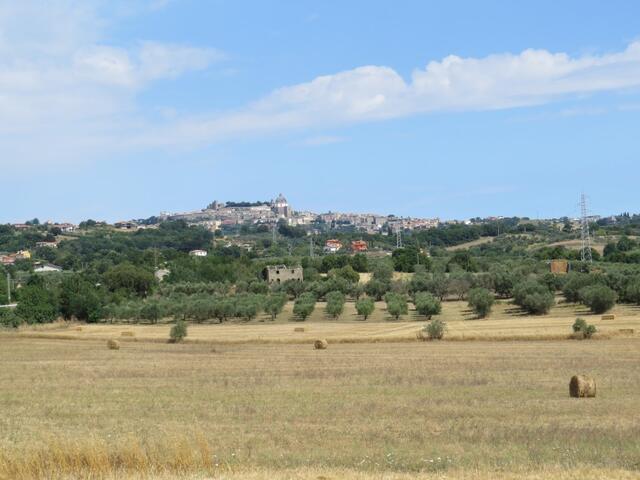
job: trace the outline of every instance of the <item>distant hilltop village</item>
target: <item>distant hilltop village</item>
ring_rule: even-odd
[[[161,221],[174,220],[183,220],[189,223],[204,226],[212,230],[227,227],[250,224],[255,225],[273,225],[284,222],[290,226],[297,226],[311,228],[322,226],[334,230],[349,230],[372,234],[379,233],[393,233],[400,231],[434,228],[440,224],[440,220],[436,218],[427,219],[421,218],[401,217],[368,213],[340,213],[336,212],[320,213],[305,211],[295,211],[283,195],[279,194],[277,198],[270,201],[246,202],[229,202],[223,203],[215,201],[200,211],[181,213],[170,213],[164,212],[157,218]]]

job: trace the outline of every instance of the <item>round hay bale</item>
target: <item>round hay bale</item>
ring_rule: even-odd
[[[110,339],[107,341],[107,345],[108,349],[113,350],[119,350],[120,348],[120,346],[119,342],[113,339]]]
[[[122,337],[133,337],[135,336],[135,332],[131,331],[122,331],[121,334]]]
[[[570,391],[570,396],[576,398],[592,398],[596,396],[596,384],[594,379],[586,375],[575,375],[571,378],[569,387]]]
[[[319,339],[314,342],[314,349],[318,350],[322,350],[327,348],[328,347],[328,343],[327,340],[323,339]]]
[[[296,327],[295,329],[294,327],[294,332],[305,332],[305,328],[303,327]]]

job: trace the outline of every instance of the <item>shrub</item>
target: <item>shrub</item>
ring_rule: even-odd
[[[140,310],[140,318],[148,320],[153,324],[156,324],[161,317],[162,313],[159,303],[156,301],[150,301],[145,303]]]
[[[145,296],[149,293],[155,282],[154,274],[143,268],[135,266],[130,263],[122,263],[113,267],[106,272],[103,277],[105,283],[110,290],[114,292],[120,290],[132,295]]]
[[[423,335],[432,340],[441,340],[444,336],[447,329],[446,323],[439,319],[434,319],[427,324],[423,329]]]
[[[375,304],[372,298],[366,297],[367,298],[362,298],[357,301],[355,305],[357,313],[362,316],[366,320],[372,314],[375,308]]]
[[[375,278],[366,283],[365,287],[365,291],[368,296],[374,298],[378,301],[382,300],[384,296],[390,289],[390,281],[382,281]]]
[[[468,304],[478,316],[480,318],[484,318],[490,313],[494,300],[493,295],[486,288],[475,288],[470,290]]]
[[[575,334],[583,330],[587,326],[587,322],[582,318],[577,318],[574,323],[572,327],[572,328]]]
[[[583,330],[583,336],[588,339],[592,337],[592,335],[596,333],[597,331],[596,325],[590,324]]]
[[[0,308],[0,325],[9,328],[16,328],[20,326],[24,321],[12,308]]]
[[[551,308],[555,303],[554,296],[549,292],[544,293],[534,293],[526,295],[521,305],[519,305],[529,313],[535,315],[540,315],[548,313]]]
[[[307,317],[312,313],[315,307],[316,300],[312,293],[307,292],[300,295],[296,300],[294,304],[293,310],[293,314],[302,320],[306,320]]]
[[[603,285],[591,285],[580,290],[580,298],[583,303],[590,308],[593,313],[600,314],[610,310],[615,305],[617,298],[616,292],[610,288]]]
[[[407,302],[405,297],[401,295],[393,293],[389,293],[385,295],[385,299],[387,306],[387,310],[391,316],[398,320],[401,315],[406,315],[408,312],[408,307]]]
[[[329,277],[334,277],[341,278],[351,283],[358,283],[360,279],[359,273],[355,271],[351,265],[347,265],[340,268],[333,269],[328,272]]]
[[[266,313],[271,316],[272,321],[281,313],[286,303],[287,299],[285,294],[281,293],[275,293],[266,298],[264,309]]]
[[[547,313],[555,303],[555,299],[547,284],[544,284],[532,279],[528,279],[521,282],[514,287],[513,291],[514,303],[528,312],[528,313],[537,315]]]
[[[178,319],[172,327],[170,331],[170,341],[173,343],[178,343],[182,341],[187,335],[187,324],[183,319]]]
[[[637,304],[640,304],[640,279],[635,279],[630,281],[625,290],[624,296],[627,301]]]
[[[213,302],[212,308],[212,312],[214,317],[221,323],[234,316],[235,312],[235,306],[234,301],[230,298],[221,298]]]
[[[493,288],[496,294],[502,297],[509,297],[512,295],[514,286],[514,276],[505,270],[498,269],[491,272],[491,279],[493,284]]]
[[[101,294],[99,289],[92,284],[77,275],[72,275],[63,279],[60,286],[59,303],[60,301],[60,312],[65,319],[69,319],[73,317],[81,321],[96,322],[104,316]]]
[[[235,302],[235,316],[243,319],[249,321],[255,318],[260,312],[263,306],[263,298],[261,295],[253,294],[243,294],[236,296]]]
[[[583,273],[572,273],[568,275],[562,290],[565,298],[568,302],[575,303],[581,301],[580,292],[584,287],[590,286],[602,282],[599,276]]]
[[[455,272],[449,275],[447,289],[448,293],[456,296],[460,300],[465,299],[470,289],[474,286],[477,279],[470,273]]]
[[[267,282],[263,281],[255,281],[250,284],[249,285],[247,290],[251,293],[258,294],[263,294],[265,295],[269,293],[269,286]]]
[[[577,318],[572,327],[574,333],[581,333],[583,338],[587,339],[591,338],[593,334],[597,332],[597,328],[592,324],[588,324],[585,320],[581,318]]]
[[[331,291],[326,296],[326,301],[327,301],[325,310],[327,314],[334,318],[339,317],[342,313],[344,309],[345,300],[345,296],[342,292],[336,291]]]
[[[418,292],[415,296],[414,303],[416,310],[419,315],[427,317],[430,320],[433,315],[438,315],[441,311],[441,303],[433,294],[426,292]]]
[[[443,274],[434,274],[429,280],[427,290],[435,296],[442,301],[448,293],[449,289],[449,279]]]
[[[19,292],[18,304],[16,308],[16,314],[28,323],[45,323],[52,322],[57,318],[58,310],[58,304],[55,295],[49,290],[42,285],[34,284],[30,284],[20,289]]]

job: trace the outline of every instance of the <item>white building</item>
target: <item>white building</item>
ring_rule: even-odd
[[[42,264],[35,267],[34,268],[34,273],[43,273],[56,272],[60,272],[63,270],[61,267],[51,264]]]
[[[205,257],[209,254],[208,253],[206,250],[196,249],[189,252],[190,257],[191,256],[200,257]]]

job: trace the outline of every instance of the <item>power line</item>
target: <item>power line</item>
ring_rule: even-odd
[[[581,215],[581,262],[592,263],[593,261],[592,256],[590,235],[589,228],[587,210],[586,196],[582,192],[580,201]]]

